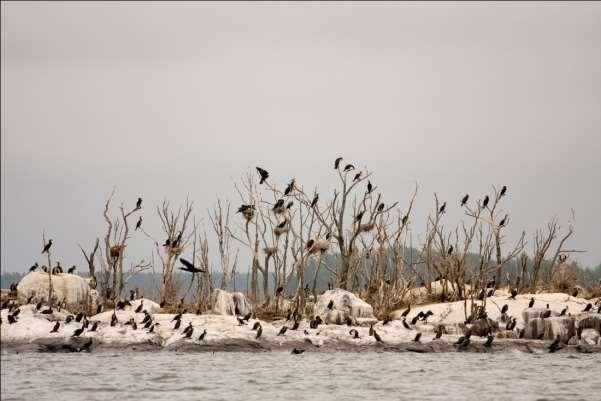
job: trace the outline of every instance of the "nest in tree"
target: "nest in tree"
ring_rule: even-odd
[[[265,246],[264,251],[267,256],[270,256],[276,253],[277,251],[277,247],[266,247]]]
[[[254,208],[250,208],[250,207],[241,211],[242,214],[247,221],[251,221],[254,216],[254,212],[255,212]]]
[[[183,247],[179,246],[171,246],[167,248],[169,254],[180,255],[183,251]]]
[[[116,259],[120,257],[124,248],[124,246],[120,245],[115,245],[110,247],[110,257],[114,259]]]
[[[359,226],[359,230],[362,232],[368,232],[372,230],[375,226],[375,224],[373,223],[365,223],[367,224],[362,224]]]

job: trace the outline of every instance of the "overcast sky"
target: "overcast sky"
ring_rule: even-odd
[[[555,215],[566,226],[574,208],[576,234],[568,246],[588,251],[576,257],[588,266],[601,263],[601,3],[518,3],[439,4],[425,3],[226,3],[2,3],[1,31],[1,271],[23,271],[40,258],[42,228],[55,240],[55,255],[67,266],[84,264],[76,243],[89,246],[103,231],[102,207],[114,184],[117,188],[116,201],[132,206],[139,194],[144,198],[145,227],[158,235],[158,222],[151,208],[166,197],[179,204],[189,194],[201,219],[219,194],[239,203],[231,184],[245,171],[259,164],[271,171],[275,182],[283,184],[293,176],[306,187],[329,193],[336,178],[331,164],[337,155],[374,171],[373,180],[389,201],[399,200],[404,207],[416,180],[421,185],[415,212],[415,239],[421,234],[434,191],[450,205],[446,226],[455,225],[462,215],[456,203],[465,192],[481,198],[493,185],[509,187],[505,208],[510,214],[509,239],[515,239],[525,228],[531,252],[533,231]],[[129,249],[129,258],[148,258],[153,247],[145,237],[135,234]]]

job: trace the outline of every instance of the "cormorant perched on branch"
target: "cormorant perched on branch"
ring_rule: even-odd
[[[269,177],[269,173],[266,170],[259,167],[255,167],[258,172],[260,176],[260,180],[259,184],[263,184],[268,177]]]
[[[338,169],[340,162],[344,159],[341,157],[339,157],[335,159],[334,168],[334,169]]]
[[[361,171],[359,172],[354,176],[353,181],[353,182],[358,181],[361,177],[362,173]]]
[[[507,189],[507,185],[506,187],[504,184],[499,194],[499,198],[503,197],[506,193]]]
[[[483,201],[482,208],[486,208],[488,205],[489,201],[489,197],[490,196],[486,195]]]
[[[450,256],[453,252],[454,248],[452,244],[448,249],[447,254],[448,255]]]
[[[287,186],[284,192],[284,196],[285,194],[286,196],[290,194],[294,188],[295,183],[295,179],[292,179],[288,185]]]
[[[334,306],[334,301],[332,300],[330,300],[327,306],[327,309],[332,310]]]
[[[593,306],[592,303],[588,303],[584,309],[583,308],[583,312],[587,312],[591,310]]]
[[[142,203],[142,199],[143,198],[139,197],[136,204],[136,209],[141,209]]]
[[[445,212],[446,208],[446,202],[444,202],[440,208],[438,212],[439,214],[443,214]]]
[[[469,198],[469,194],[466,194],[461,200],[460,206],[464,207],[467,202]]]
[[[48,241],[43,248],[42,254],[44,253],[48,253],[50,248],[51,247],[53,243],[53,239],[49,239]]]
[[[370,194],[372,192],[373,188],[373,186],[370,181],[368,181],[367,186],[367,194]]]
[[[353,164],[347,164],[344,168],[344,170],[342,171],[346,172],[350,171],[356,168],[354,166]]]
[[[283,207],[285,202],[284,199],[278,199],[274,205],[272,209],[275,213],[276,212]]]
[[[135,230],[139,230],[137,229],[141,228],[142,222],[142,216],[140,216],[136,224]]]
[[[355,219],[356,222],[362,221],[361,220],[364,214],[364,211],[359,212],[356,216]]]
[[[381,203],[378,205],[377,212],[382,212],[384,210],[385,204],[383,203]]]
[[[313,201],[312,199],[311,205],[310,207],[312,208],[316,206],[319,199],[319,195],[317,192],[314,196]]]
[[[407,214],[403,216],[402,220],[402,224],[405,225],[407,223],[408,219],[408,214]]]
[[[506,214],[499,224],[499,227],[503,227],[507,224],[508,214]]]

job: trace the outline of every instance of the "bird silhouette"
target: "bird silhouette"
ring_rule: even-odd
[[[256,167],[256,169],[260,176],[260,180],[259,184],[263,184],[268,177],[269,177],[269,172],[264,169],[260,167]]]

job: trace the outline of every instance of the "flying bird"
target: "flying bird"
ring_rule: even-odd
[[[205,272],[205,270],[197,268],[191,263],[185,259],[184,258],[180,258],[180,262],[184,265],[184,267],[180,267],[181,270],[187,271],[192,273],[196,273]]]
[[[263,184],[268,177],[269,177],[269,172],[264,169],[260,167],[256,167],[256,169],[258,172],[260,176],[260,180],[259,184]]]

